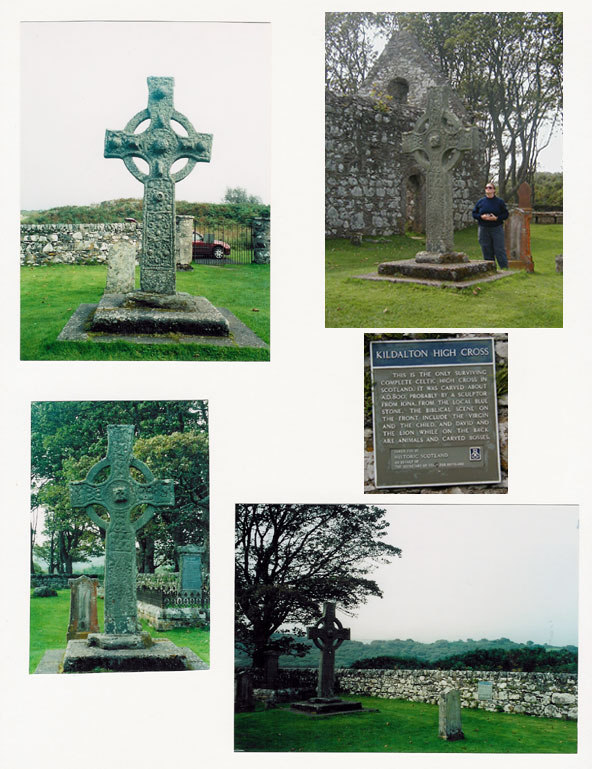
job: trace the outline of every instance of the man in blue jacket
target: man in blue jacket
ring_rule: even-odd
[[[509,215],[505,202],[495,195],[495,187],[492,182],[488,182],[485,188],[486,197],[481,198],[476,204],[471,215],[478,221],[478,239],[485,260],[493,261],[497,258],[500,269],[507,269],[508,265],[505,247],[503,222]]]

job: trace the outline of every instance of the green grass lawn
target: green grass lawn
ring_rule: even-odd
[[[59,590],[57,597],[38,598],[30,597],[30,630],[29,673],[34,672],[45,651],[51,649],[65,649],[70,607],[70,590]],[[142,620],[142,627],[151,634],[153,638],[167,638],[179,646],[188,647],[205,662],[209,663],[209,630],[198,628],[179,629],[161,632],[155,630]],[[104,601],[99,599],[97,603],[99,626],[103,628],[104,614]]]
[[[299,752],[398,752],[487,753],[575,753],[577,749],[577,722],[520,715],[493,713],[477,709],[462,709],[462,726],[465,737],[463,741],[447,742],[438,737],[438,706],[421,703],[365,697],[343,697],[362,702],[365,708],[376,708],[380,712],[344,715],[313,717],[291,711],[285,707],[235,715],[235,750],[270,752],[278,751]]]
[[[21,360],[245,360],[254,361],[269,360],[269,350],[256,348],[220,347],[213,345],[175,344],[168,345],[136,344],[121,342],[106,343],[84,342],[56,342],[58,335],[78,305],[82,303],[98,303],[104,291],[107,267],[103,265],[50,265],[21,268]],[[207,297],[215,306],[229,309],[259,337],[269,344],[269,265],[238,265],[228,264],[213,266],[196,264],[193,271],[177,273],[177,290]]]
[[[425,237],[409,235],[393,236],[388,238],[366,239],[359,247],[342,238],[326,240],[326,280],[325,291],[326,327],[389,328],[451,328],[562,327],[562,275],[555,273],[555,256],[563,251],[562,225],[531,225],[531,247],[535,268],[534,275],[521,270],[501,280],[465,289],[396,284],[361,280],[355,276],[371,273],[376,274],[380,262],[411,258],[425,246]],[[455,248],[475,259],[482,259],[475,226],[455,233]]]

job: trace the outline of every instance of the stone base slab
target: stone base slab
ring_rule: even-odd
[[[53,649],[45,651],[45,652],[41,660],[35,670],[33,674],[57,674],[61,672],[61,666],[65,651],[64,649]]]
[[[230,332],[228,321],[205,297],[196,297],[183,293],[168,295],[161,295],[140,291],[127,294],[104,294],[100,301],[91,321],[91,330],[100,332],[149,334],[156,333],[189,333],[202,336],[228,336]]]
[[[143,649],[150,648],[154,643],[149,633],[145,632],[140,632],[132,634],[109,634],[97,633],[89,634],[87,638],[88,647],[89,646],[107,650],[136,649]]]
[[[424,251],[416,253],[415,262],[423,264],[428,263],[443,264],[466,263],[470,262],[468,255],[462,252],[448,252],[440,253]]]
[[[90,646],[87,641],[70,641],[67,646],[63,661],[63,673],[78,673],[91,672],[97,669],[124,672],[153,671],[170,671],[194,669],[203,669],[208,667],[195,654],[188,649],[178,647],[167,639],[156,639],[150,648],[126,649],[105,649],[95,646]]]
[[[211,336],[182,333],[155,334],[139,333],[114,333],[92,332],[90,326],[93,315],[97,308],[98,304],[80,304],[58,336],[58,341],[86,341],[104,343],[122,341],[140,344],[204,344],[222,346],[268,348],[268,344],[261,339],[232,313],[224,308],[216,308],[229,324],[229,336]]]
[[[362,704],[358,702],[345,701],[338,698],[330,698],[312,698],[306,701],[292,703],[290,708],[297,711],[317,715],[331,715],[354,712],[363,712]]]
[[[163,631],[178,628],[200,627],[207,620],[206,612],[197,607],[160,607],[152,605],[142,601],[137,602],[138,617],[147,621],[149,625],[159,631]]]
[[[460,282],[477,277],[487,276],[496,272],[495,263],[490,261],[456,261],[443,263],[435,262],[420,262],[415,259],[381,263],[378,267],[378,275],[392,275],[418,279],[423,279],[454,282]]]
[[[495,281],[508,277],[515,273],[511,271],[503,271],[467,280],[457,281],[437,279],[433,279],[386,275],[373,273],[354,276],[360,279],[393,283],[422,285],[438,287],[450,287],[458,289],[468,288],[472,286]]]
[[[62,664],[66,653],[66,649],[58,649],[54,650],[47,650],[44,654],[40,662],[34,672],[34,674],[59,674],[65,672],[79,672],[77,671],[64,671]],[[208,670],[209,666],[187,647],[177,647],[179,651],[184,655],[185,661],[185,670]],[[80,672],[89,672],[85,670]]]

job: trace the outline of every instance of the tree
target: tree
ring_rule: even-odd
[[[222,202],[236,205],[243,204],[253,205],[258,204],[262,204],[261,198],[257,196],[248,194],[247,189],[240,187],[234,188],[226,188],[225,194]]]
[[[377,42],[381,36],[389,34],[392,30],[396,13],[367,13],[350,12],[346,13],[325,13],[325,86],[336,93],[354,94],[364,80],[378,57]]]
[[[345,93],[355,92],[368,73],[369,63],[375,58],[374,41],[377,35],[396,27],[412,32],[433,62],[445,75],[463,100],[471,117],[484,131],[486,139],[486,163],[483,178],[496,174],[498,195],[512,199],[523,180],[532,183],[540,152],[546,147],[561,120],[562,108],[562,14],[557,12],[537,13],[517,13],[431,12],[426,13],[354,14],[328,14],[329,27],[326,33],[326,83],[334,90]]]
[[[382,541],[389,524],[384,519],[385,511],[377,507],[362,505],[287,505],[241,504],[236,507],[235,596],[236,642],[251,655],[254,667],[261,667],[266,650],[276,649],[285,654],[301,654],[305,650],[291,636],[303,636],[302,626],[319,619],[322,601],[337,601],[342,609],[352,609],[370,597],[383,595],[376,582],[366,577],[376,564],[389,562],[391,558],[402,555],[399,549]],[[297,623],[288,635],[271,638],[285,623]]]
[[[415,34],[428,54],[446,75],[465,103],[477,124],[483,128],[486,138],[487,165],[486,178],[496,172],[498,195],[512,199],[523,180],[532,183],[539,154],[548,144],[561,118],[562,102],[562,13],[471,13],[397,13],[398,23]]]
[[[187,472],[187,479],[178,483],[180,487],[197,479],[200,472],[207,483],[207,401],[101,401],[95,402],[40,402],[32,404],[31,421],[31,461],[32,509],[43,508],[45,512],[45,531],[50,570],[69,571],[72,563],[101,551],[105,533],[94,525],[84,513],[72,510],[69,500],[69,481],[83,479],[91,466],[107,454],[107,425],[132,423],[143,440],[158,436],[162,439],[174,433],[187,434],[188,440],[177,439],[169,456],[171,473],[164,472],[163,477],[177,477],[172,474],[184,466],[183,451],[190,453],[192,462],[197,459],[188,446],[194,438],[198,448],[194,450],[200,455],[200,463]],[[157,464],[158,449],[154,448],[154,459]],[[187,493],[180,495],[187,505]],[[203,498],[203,482],[198,492]],[[162,471],[163,461],[157,470]]]
[[[178,571],[177,547],[189,544],[204,545],[207,551],[209,543],[209,479],[208,464],[209,452],[207,435],[191,431],[184,433],[175,433],[139,439],[134,446],[134,453],[137,458],[146,463],[157,478],[171,477],[175,479],[175,508],[163,509],[160,515],[156,516],[138,533],[139,553],[138,570],[146,573],[153,572],[156,566],[171,563]]]

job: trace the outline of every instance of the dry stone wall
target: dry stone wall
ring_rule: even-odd
[[[336,670],[336,688],[338,693],[438,704],[440,694],[447,689],[459,689],[462,707],[482,709],[495,712],[516,713],[541,717],[575,720],[577,716],[577,700],[578,694],[577,675],[565,673],[538,673],[491,671],[391,670],[359,670],[342,668]],[[278,684],[287,697],[308,695],[316,683],[317,671],[311,669],[281,668]],[[479,682],[491,682],[491,699],[479,699]]]
[[[52,263],[77,264],[99,264],[106,263],[111,245],[124,241],[134,243],[138,252],[141,245],[141,226],[135,223],[92,223],[88,224],[21,224],[21,265],[37,266]]]
[[[325,137],[326,153],[325,201],[326,205],[326,236],[349,237],[359,232],[366,236],[385,236],[402,233],[413,208],[425,208],[423,181],[423,172],[401,149],[402,133],[410,131],[424,110],[405,104],[383,105],[380,101],[360,96],[342,96],[327,92]],[[454,226],[457,230],[473,223],[472,210],[475,202],[482,194],[484,180],[478,157],[467,155],[453,173]],[[415,221],[421,226],[422,217],[419,211],[413,211]]]
[[[478,708],[493,711],[573,720],[577,718],[577,674],[571,674],[488,671],[386,670],[362,670],[342,669],[337,672],[337,678],[341,691],[353,694],[407,700],[437,704],[440,693],[447,689],[459,689],[462,707]],[[478,699],[478,685],[480,681],[492,682],[491,700]]]

